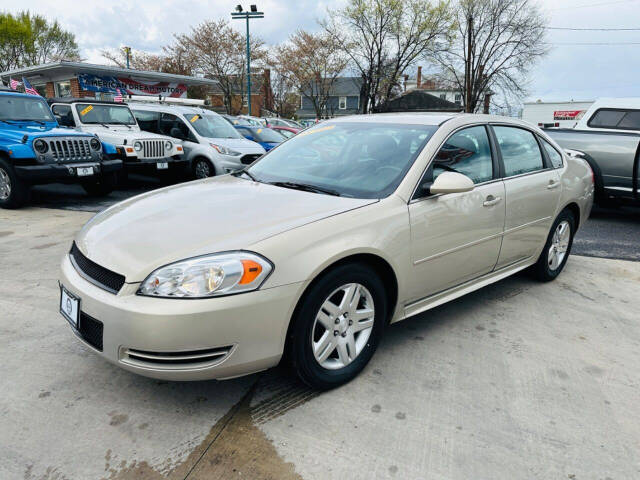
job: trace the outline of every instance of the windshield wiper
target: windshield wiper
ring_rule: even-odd
[[[232,173],[232,175],[237,176],[244,174],[248,176],[249,178],[255,182],[259,182],[256,177],[247,170],[245,169],[243,169]]]
[[[330,189],[313,185],[301,183],[293,182],[269,182],[269,184],[276,186],[293,189],[315,193],[321,193],[336,196],[341,196],[340,192]]]

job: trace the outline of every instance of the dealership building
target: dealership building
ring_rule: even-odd
[[[143,71],[106,65],[91,64],[82,62],[60,61],[7,71],[0,73],[0,78],[4,84],[8,85],[11,79],[21,82],[23,77],[44,97],[63,97],[94,98],[104,100],[112,100],[116,93],[116,89],[120,89],[122,94],[143,95],[183,98],[187,98],[187,88],[194,86],[212,88],[217,87],[217,82],[211,79],[149,71]]]

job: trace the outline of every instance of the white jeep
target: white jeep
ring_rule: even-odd
[[[148,132],[142,131],[127,104],[101,100],[68,98],[49,99],[51,108],[60,125],[73,128],[80,131],[95,134],[104,142],[114,145],[126,169],[147,166],[159,171],[165,171],[170,168],[175,169],[188,166],[188,161],[184,156],[183,146],[169,137]]]

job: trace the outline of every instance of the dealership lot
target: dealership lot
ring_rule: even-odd
[[[69,247],[73,234],[105,203],[75,202],[74,211],[55,187],[38,188],[33,207],[17,211],[0,210],[0,265],[3,277],[0,287],[0,397],[0,478],[132,478],[447,478],[634,478],[639,476],[640,409],[637,373],[640,366],[640,326],[637,320],[637,298],[640,269],[639,262],[573,256],[561,277],[554,283],[540,284],[521,274],[390,328],[376,356],[360,377],[340,389],[317,395],[290,378],[286,371],[276,370],[225,382],[171,383],[141,378],[105,363],[77,341],[58,312],[58,262]],[[615,251],[615,257],[633,257],[639,220],[636,212],[625,210],[613,218],[600,209],[575,242],[578,252],[594,255]],[[110,201],[143,191],[146,187],[134,183],[129,191],[116,192]]]

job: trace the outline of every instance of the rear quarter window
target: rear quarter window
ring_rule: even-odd
[[[562,167],[563,163],[562,157],[561,153],[557,150],[549,143],[545,139],[541,139],[546,152],[549,159],[553,168],[558,168]]]

